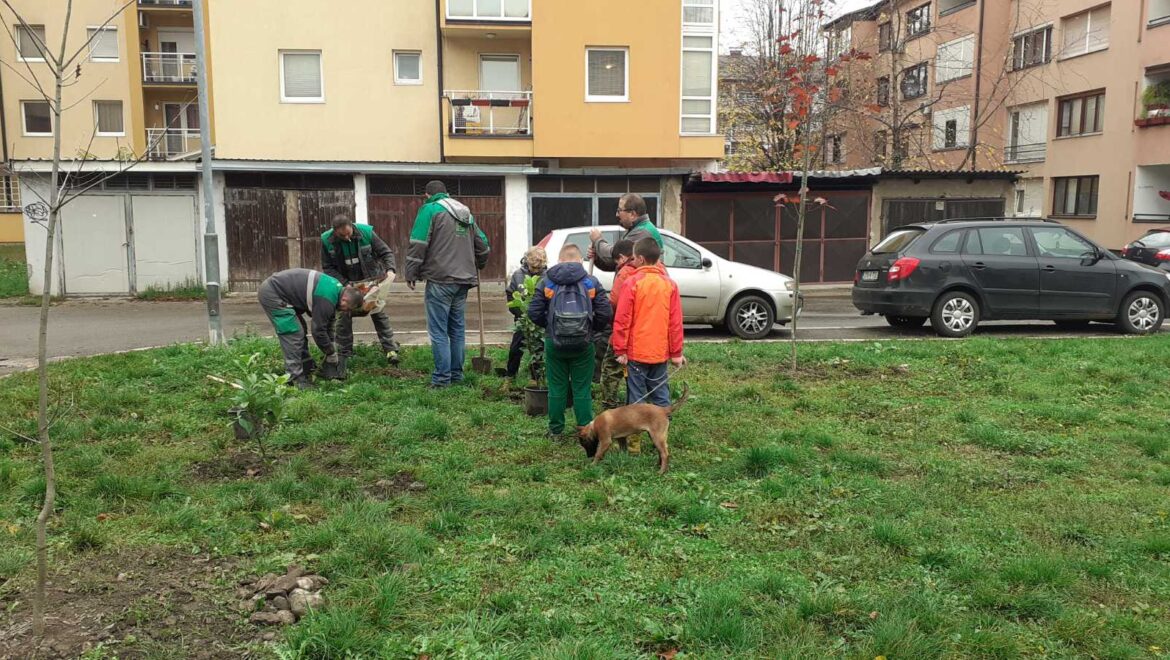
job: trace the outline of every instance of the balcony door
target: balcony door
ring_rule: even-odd
[[[480,90],[488,92],[517,92],[521,90],[520,59],[519,55],[480,54]]]
[[[179,82],[185,79],[184,62],[181,53],[195,53],[194,32],[181,30],[169,31],[159,30],[158,34],[159,44],[159,51],[164,54],[160,64],[160,72],[166,81]]]
[[[167,130],[164,139],[165,153],[169,156],[177,155],[193,151],[194,137],[189,137],[189,131],[197,131],[199,127],[198,106],[193,102],[188,104],[172,103],[164,103],[164,119]]]

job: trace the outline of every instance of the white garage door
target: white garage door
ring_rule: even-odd
[[[128,293],[129,289],[128,263],[124,211],[124,197],[120,195],[86,195],[73,200],[62,210],[61,227],[63,246],[62,262],[65,278],[66,294]]]
[[[132,200],[135,266],[137,290],[142,291],[150,287],[171,288],[198,280],[195,196],[157,196],[135,195]]]

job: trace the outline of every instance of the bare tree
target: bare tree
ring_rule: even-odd
[[[40,445],[45,481],[44,499],[36,521],[36,543],[37,577],[33,618],[34,635],[42,639],[45,631],[45,595],[48,568],[47,553],[48,522],[54,511],[56,499],[56,478],[50,429],[66,413],[60,410],[50,415],[47,344],[52,286],[54,246],[62,209],[70,202],[111,178],[125,172],[146,159],[157,144],[157,140],[138,155],[119,147],[114,170],[85,175],[86,164],[92,160],[91,151],[97,129],[91,131],[86,144],[75,146],[75,158],[63,159],[62,116],[87,98],[89,94],[65,96],[65,91],[77,85],[81,77],[86,53],[95,38],[135,2],[128,0],[118,5],[100,26],[73,50],[70,46],[74,0],[63,0],[64,16],[60,43],[55,49],[40,39],[27,20],[13,5],[11,0],[0,0],[0,21],[15,46],[31,46],[36,49],[40,61],[0,62],[7,69],[23,80],[49,105],[53,143],[47,197],[30,186],[39,201],[26,207],[26,215],[46,231],[45,256],[38,333],[38,391],[36,438],[26,438]],[[21,31],[21,41],[17,41],[14,25]]]

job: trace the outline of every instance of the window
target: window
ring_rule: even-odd
[[[936,82],[944,82],[971,75],[974,67],[974,58],[975,38],[973,34],[965,37],[942,44],[938,48],[936,56]]]
[[[927,93],[927,86],[928,66],[925,62],[904,69],[902,73],[901,86],[901,91],[903,99],[907,100],[917,98],[923,96]]]
[[[683,34],[682,71],[681,132],[685,134],[712,134],[715,130],[714,122],[715,108],[715,65],[714,36],[687,35]]]
[[[965,230],[954,230],[945,234],[934,242],[930,249],[931,253],[936,254],[958,254],[961,245]]]
[[[933,112],[933,149],[938,150],[961,148],[969,147],[970,119],[970,108],[965,106]]]
[[[981,254],[991,256],[1027,256],[1028,252],[1022,228],[980,228],[971,235],[979,239],[967,241],[964,252],[970,254]]]
[[[830,164],[841,164],[845,162],[845,155],[844,148],[845,136],[841,134],[826,136],[825,150],[826,162]]]
[[[1094,217],[1097,211],[1099,176],[1083,176],[1081,177],[1061,177],[1053,179],[1054,194],[1053,199],[1053,214],[1063,216],[1079,216]]]
[[[1104,92],[1096,92],[1088,95],[1059,99],[1059,115],[1060,119],[1057,132],[1057,137],[1065,137],[1099,133],[1102,131],[1104,110]]]
[[[878,41],[879,51],[887,51],[892,49],[893,45],[893,33],[892,24],[889,22],[879,24],[879,30]]]
[[[939,0],[939,13],[942,15],[968,6],[972,6],[975,4],[975,0]]]
[[[44,101],[22,101],[23,135],[28,136],[52,136],[52,115],[49,103]]]
[[[914,37],[922,35],[929,32],[931,20],[930,5],[929,2],[906,13],[906,28],[908,37]]]
[[[1148,15],[1148,27],[1154,27],[1166,24],[1170,24],[1170,0],[1150,0]]]
[[[628,88],[628,48],[586,48],[586,102],[625,102],[629,101]]]
[[[416,51],[396,51],[393,53],[394,61],[394,68],[395,84],[402,85],[422,85],[421,64],[421,53]]]
[[[43,49],[47,49],[46,43],[45,27],[41,25],[30,25],[26,27],[17,25],[15,30],[18,59],[23,61],[44,62]]]
[[[917,239],[926,233],[923,229],[910,228],[908,229],[898,229],[890,234],[871,250],[872,254],[890,254],[899,252],[906,248]]]
[[[1011,109],[1009,115],[1008,141],[1005,157],[1008,162],[1034,162],[1043,161],[1046,156],[1047,128],[1047,103],[1041,102]]]
[[[699,251],[677,239],[668,235],[662,237],[664,242],[662,260],[665,267],[670,268],[702,269],[702,258]]]
[[[896,160],[900,160],[908,158],[910,153],[910,142],[912,137],[918,131],[919,127],[915,125],[910,125],[903,128],[895,140],[893,147],[893,156]]]
[[[1043,178],[1019,179],[1015,193],[1014,215],[1022,217],[1038,217],[1042,214],[1044,182]]]
[[[1043,227],[1030,229],[1035,242],[1039,256],[1047,257],[1079,259],[1087,255],[1096,254],[1096,248],[1088,242],[1064,228],[1060,227]]]
[[[714,26],[715,22],[715,0],[683,0],[683,21],[684,25]]]
[[[96,62],[119,62],[119,50],[117,34],[117,27],[107,27],[87,28],[87,36],[89,43],[89,60]]]
[[[454,19],[496,21],[525,21],[530,20],[530,0],[447,0],[447,18]]]
[[[847,26],[841,29],[830,31],[828,38],[828,58],[835,59],[848,52],[852,45],[851,27]]]
[[[481,54],[479,58],[480,74],[480,90],[494,92],[510,92],[514,93],[520,91],[522,86],[521,81],[520,56],[505,54]]]
[[[1052,27],[1048,26],[1013,37],[1012,70],[1019,70],[1048,63],[1051,59],[1052,39]]]
[[[884,159],[887,154],[888,133],[884,130],[879,130],[874,132],[874,138],[873,151],[876,159]]]
[[[876,103],[880,106],[888,106],[890,102],[890,78],[887,76],[881,76],[877,80]]]
[[[1111,12],[1110,4],[1092,10],[1064,18],[1061,25],[1063,36],[1062,58],[1073,57],[1109,48],[1109,27]]]
[[[93,101],[96,132],[98,136],[125,136],[123,118],[123,101]]]
[[[0,212],[7,213],[22,213],[19,182],[15,176],[0,176]]]
[[[280,55],[281,101],[285,103],[324,103],[323,80],[323,63],[320,51],[282,51]]]

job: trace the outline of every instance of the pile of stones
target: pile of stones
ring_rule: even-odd
[[[324,604],[324,598],[320,591],[329,582],[325,577],[307,573],[302,567],[294,565],[289,567],[286,574],[282,576],[270,573],[250,582],[242,582],[237,592],[241,600],[239,606],[242,613],[250,615],[249,622],[260,625],[280,626],[293,624],[311,610],[320,609]]]

